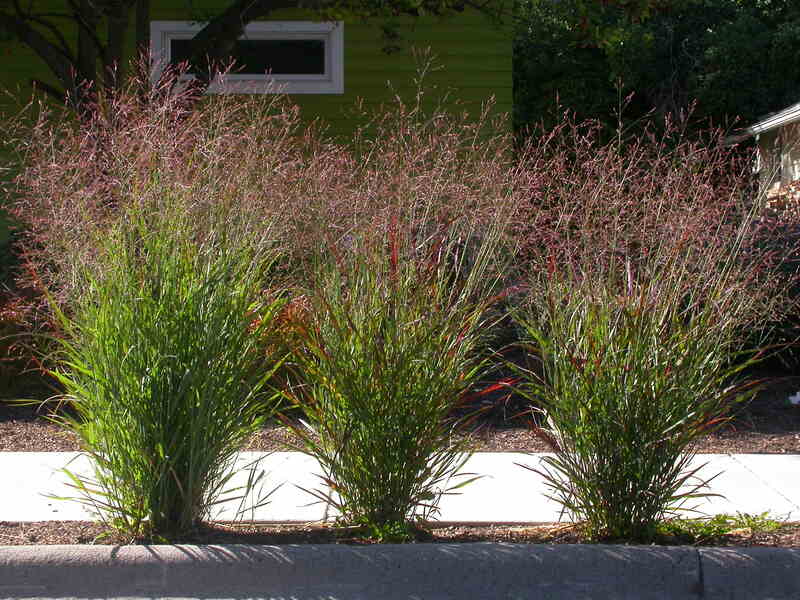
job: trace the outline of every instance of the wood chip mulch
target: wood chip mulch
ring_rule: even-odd
[[[748,405],[741,407],[736,416],[724,426],[698,440],[694,449],[700,453],[743,453],[800,454],[800,405],[793,405],[787,400],[788,396],[800,390],[800,377],[783,377],[775,380]],[[0,401],[0,451],[26,452],[31,451],[79,451],[80,447],[77,438],[46,418],[48,405],[17,406]],[[543,440],[535,435],[524,417],[505,417],[506,411],[491,412],[468,434],[476,451],[489,452],[546,452],[552,450]],[[289,430],[277,423],[271,423],[251,439],[248,450],[273,451],[286,450],[295,439]]]
[[[293,544],[372,544],[376,542],[346,528],[335,528],[317,524],[299,525],[213,523],[205,526],[193,535],[174,540],[173,543],[282,545]],[[551,523],[531,525],[491,525],[485,526],[451,525],[432,526],[419,531],[415,541],[429,543],[460,543],[493,542],[536,544],[564,544],[589,543],[582,534],[580,524]],[[164,543],[151,540],[127,539],[96,522],[73,521],[69,522],[35,522],[19,523],[0,521],[0,545],[27,545],[94,544],[111,545]],[[705,540],[690,542],[672,537],[664,537],[657,542],[662,545],[691,545],[741,547],[763,546],[784,547],[800,547],[800,523],[785,523],[776,531],[755,533],[745,529]]]

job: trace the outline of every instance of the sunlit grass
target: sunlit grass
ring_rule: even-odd
[[[86,274],[85,286],[71,315],[60,313],[66,332],[58,377],[77,416],[64,416],[62,422],[79,436],[82,447],[95,462],[94,478],[71,477],[84,501],[96,509],[112,526],[134,536],[146,534],[168,538],[191,531],[220,499],[246,495],[248,489],[226,490],[236,453],[276,406],[274,393],[264,387],[281,357],[266,355],[258,342],[260,332],[270,328],[282,302],[280,298],[261,298],[264,277],[275,255],[254,255],[251,248],[231,247],[222,236],[199,241],[192,239],[183,214],[167,215],[133,212],[100,243],[99,269]]]

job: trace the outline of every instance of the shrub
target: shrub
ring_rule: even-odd
[[[334,494],[329,499],[323,490],[315,494],[338,509],[342,523],[364,526],[374,536],[385,541],[408,537],[410,522],[435,515],[440,495],[460,486],[451,481],[470,455],[465,442],[454,437],[458,422],[451,415],[465,391],[478,380],[487,364],[479,346],[488,324],[486,312],[495,280],[486,277],[498,235],[471,240],[453,228],[444,228],[420,247],[389,229],[385,245],[354,239],[350,251],[336,263],[323,263],[309,300],[311,312],[295,321],[298,342],[293,355],[304,383],[289,396],[305,413],[303,425],[293,425],[301,440],[299,449],[318,459],[323,471],[322,479]],[[480,245],[474,255],[466,250],[470,242]]]
[[[14,285],[13,278],[17,275],[8,274],[6,282],[1,284],[0,299],[0,387],[3,391],[3,397],[10,400],[23,396],[45,398],[53,393],[48,389],[54,382],[45,376],[49,366],[47,357],[53,347],[52,341],[53,325],[50,319],[46,299],[41,293],[29,288],[20,289]]]
[[[48,323],[42,319],[43,310],[39,305],[41,299],[22,294],[17,290],[9,290],[0,294],[0,386],[4,391],[4,395],[8,398],[20,393],[25,394],[39,391],[34,389],[37,384],[43,383],[42,377],[46,369],[43,361],[52,346],[48,342],[48,335],[52,333]]]
[[[13,384],[14,379],[31,366],[32,356],[26,350],[26,342],[28,327],[26,310],[21,298],[5,294],[0,299],[0,385],[5,390],[9,390]]]
[[[776,257],[774,278],[788,283],[788,289],[780,310],[768,314],[766,321],[754,327],[749,337],[757,343],[762,342],[774,348],[775,352],[767,360],[765,366],[779,368],[792,373],[800,364],[800,283],[798,277],[800,270],[800,254],[797,250],[800,243],[800,213],[797,209],[797,202],[786,199],[776,199],[772,198],[768,200],[766,209],[760,217],[756,234],[754,238],[754,246],[764,255]],[[782,207],[781,200],[785,202]]]
[[[95,465],[94,479],[72,478],[85,502],[95,507],[110,524],[133,536],[151,535],[169,539],[191,531],[220,499],[230,499],[235,491],[226,489],[237,452],[275,406],[274,395],[264,385],[280,361],[280,356],[264,354],[257,341],[264,330],[269,330],[281,305],[280,298],[264,299],[260,293],[275,252],[256,254],[253,247],[233,245],[224,233],[224,220],[216,229],[221,233],[198,241],[192,234],[188,215],[179,202],[171,212],[128,210],[99,246],[94,269],[84,271],[84,285],[69,316],[60,313],[67,337],[62,343],[62,367],[56,375],[77,415],[62,417],[63,424],[75,432]]]

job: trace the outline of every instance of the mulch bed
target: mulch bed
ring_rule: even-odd
[[[172,541],[179,543],[204,544],[246,544],[269,545],[304,544],[375,544],[374,540],[363,537],[355,530],[317,525],[272,525],[215,523],[204,527],[194,535]],[[500,525],[475,526],[461,525],[444,525],[427,528],[418,532],[417,541],[428,543],[460,543],[493,542],[536,544],[565,544],[588,543],[579,524],[562,523],[518,526]],[[30,545],[89,544],[117,545],[135,543],[160,543],[149,540],[132,540],[113,533],[100,523],[79,521],[67,522],[38,522],[20,523],[0,522],[0,545]],[[762,546],[785,547],[800,547],[800,523],[785,523],[777,531],[753,533],[749,530],[739,530],[723,535],[699,541],[678,538],[674,536],[664,537],[657,542],[662,545],[691,545],[740,547]]]
[[[772,378],[768,386],[747,405],[739,408],[735,417],[724,426],[698,440],[694,449],[700,453],[751,453],[800,454],[800,405],[794,406],[787,401],[787,397],[800,389],[800,377]],[[17,406],[0,402],[0,451],[79,451],[78,438],[46,419],[47,406]],[[531,430],[528,416],[518,416],[520,406],[498,406],[486,412],[486,416],[476,421],[475,428],[467,434],[472,440],[475,451],[492,452],[548,452],[551,448]],[[290,431],[276,422],[269,424],[251,440],[248,450],[273,451],[285,450],[295,440]]]

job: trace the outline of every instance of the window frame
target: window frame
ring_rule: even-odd
[[[273,94],[277,93],[300,94],[344,94],[344,22],[276,21],[258,21],[247,24],[240,39],[257,40],[261,39],[298,40],[309,39],[325,41],[325,74],[252,74],[230,73],[218,76],[210,85],[207,92],[213,94]],[[158,79],[165,65],[170,63],[171,41],[175,39],[191,39],[204,27],[206,23],[187,21],[150,21],[150,44],[153,78]],[[194,75],[184,75],[183,80],[193,79]]]

